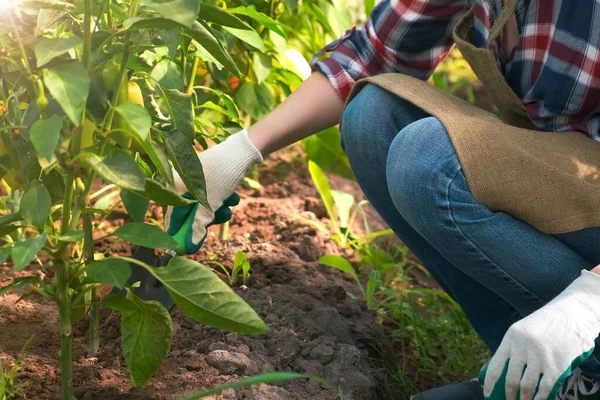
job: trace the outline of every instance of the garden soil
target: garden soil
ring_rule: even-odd
[[[270,158],[260,172],[261,189],[242,189],[242,202],[235,209],[227,241],[219,240],[219,228],[211,228],[210,236],[200,253],[191,257],[202,263],[215,259],[230,267],[237,251],[245,251],[252,265],[251,278],[246,286],[236,285],[235,291],[250,304],[271,328],[270,333],[258,336],[243,336],[198,324],[174,308],[171,312],[174,325],[173,344],[164,364],[155,376],[142,388],[132,388],[121,353],[119,315],[107,309],[102,310],[100,352],[96,355],[89,354],[86,345],[86,322],[77,323],[74,333],[74,381],[77,400],[172,400],[234,380],[270,371],[292,371],[320,376],[330,381],[352,400],[378,400],[403,397],[390,383],[385,367],[389,355],[394,353],[386,339],[385,329],[366,308],[351,278],[338,271],[318,264],[319,257],[326,254],[340,254],[340,250],[322,233],[290,216],[299,215],[309,219],[326,221],[327,215],[300,157],[286,153],[276,158]],[[19,296],[12,294],[0,298],[0,359],[7,367],[28,338],[35,336],[24,357],[22,381],[26,384],[23,399],[58,400],[60,379],[58,364],[58,315],[54,305],[33,296],[17,302]],[[326,400],[339,398],[338,394],[313,381],[299,380],[272,386],[265,385],[222,393],[211,400]],[[131,255],[131,249],[125,243],[104,240],[96,250],[112,254]],[[331,176],[332,187],[353,193],[358,200],[363,196],[355,182]],[[108,233],[129,220],[126,214],[116,212],[101,226]],[[15,275],[12,265],[4,264],[0,269],[0,286],[8,284]],[[374,231],[385,226],[371,209],[369,223]],[[147,217],[162,220],[162,209],[152,207]]]

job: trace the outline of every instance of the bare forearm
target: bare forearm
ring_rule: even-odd
[[[248,136],[252,142],[262,154],[266,155],[289,145],[338,123],[343,111],[344,104],[331,84],[325,76],[317,72],[311,75],[289,98],[264,118],[248,129]]]

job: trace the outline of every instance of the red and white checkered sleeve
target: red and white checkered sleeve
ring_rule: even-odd
[[[346,99],[356,81],[363,78],[386,72],[395,72],[407,74],[424,80],[428,78],[437,66],[445,57],[453,46],[452,29],[468,6],[468,0],[382,0],[373,10],[369,19],[362,28],[353,27],[341,37],[328,45],[312,58],[311,65],[313,69],[326,75],[343,100]]]

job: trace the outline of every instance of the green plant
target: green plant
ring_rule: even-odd
[[[4,370],[1,359],[0,362],[0,400],[8,400],[19,397],[26,383],[17,381],[21,375],[20,371],[26,349],[33,339],[31,336],[22,347],[14,362],[11,362],[8,371]]]
[[[326,177],[321,168],[314,161],[308,160],[308,166],[313,182],[319,193],[329,216],[329,223],[325,224],[320,221],[316,221],[299,216],[292,216],[292,218],[300,220],[314,227],[327,235],[342,248],[350,248],[357,249],[363,244],[368,242],[378,237],[392,234],[392,230],[388,229],[375,232],[368,232],[369,228],[363,208],[368,202],[365,200],[356,203],[354,197],[350,194],[342,191],[332,190]],[[363,236],[359,236],[353,233],[351,229],[359,213],[361,213],[364,219],[364,226],[367,233]]]
[[[227,49],[224,34],[228,29],[247,38],[257,33],[248,25],[226,10],[193,0],[170,1],[168,7],[159,0],[85,0],[74,2],[9,2],[0,20],[0,173],[10,193],[2,202],[8,206],[0,220],[0,260],[10,259],[18,272],[34,262],[49,280],[42,280],[36,270],[1,290],[19,290],[24,296],[37,295],[56,304],[60,318],[60,366],[63,400],[73,399],[72,343],[74,322],[88,318],[91,352],[98,350],[98,309],[102,304],[121,312],[122,348],[134,387],[142,385],[155,373],[168,353],[173,332],[171,317],[162,304],[137,298],[127,283],[131,273],[130,262],[145,268],[166,287],[182,312],[200,322],[245,334],[258,334],[269,330],[254,311],[208,268],[184,257],[173,257],[167,268],[154,268],[129,257],[107,257],[99,246],[104,239],[122,240],[150,248],[180,250],[180,245],[157,226],[143,222],[150,200],[162,206],[207,203],[203,173],[195,149],[195,140],[202,140],[203,123],[196,113],[199,104],[193,90],[201,58],[207,60],[211,67],[240,77],[239,69]],[[114,231],[102,231],[102,225],[118,195],[134,221]],[[173,182],[171,167],[178,171],[193,199],[186,199],[169,189]],[[101,300],[96,289],[102,284],[125,289],[127,296],[110,295]],[[91,190],[100,179],[115,186],[95,193]]]
[[[250,272],[251,266],[244,252],[238,251],[234,260],[233,266],[230,273],[228,268],[223,265],[223,264],[216,261],[208,261],[207,263],[215,266],[216,267],[227,276],[230,285],[235,285],[241,272],[243,285],[246,285],[250,276]]]

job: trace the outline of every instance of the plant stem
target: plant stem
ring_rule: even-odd
[[[73,400],[72,356],[72,345],[73,339],[72,335],[71,314],[71,307],[68,289],[68,271],[67,266],[61,262],[57,264],[56,273],[57,299],[59,310],[60,322],[61,328],[60,332],[61,342],[60,358],[61,376],[62,400]]]
[[[97,354],[99,349],[100,327],[100,299],[94,286],[91,292],[91,301],[89,317],[88,316],[89,347],[90,353],[93,355]],[[85,214],[83,217],[84,243],[83,250],[85,261],[88,262],[94,261],[93,240],[92,222],[89,214]]]
[[[229,222],[224,222],[220,227],[220,241],[227,241],[229,238]]]
[[[188,94],[192,94],[194,90],[194,86],[196,77],[196,71],[198,67],[200,59],[198,56],[195,56],[192,67],[190,75],[190,79],[188,85],[188,87],[186,93]]]

